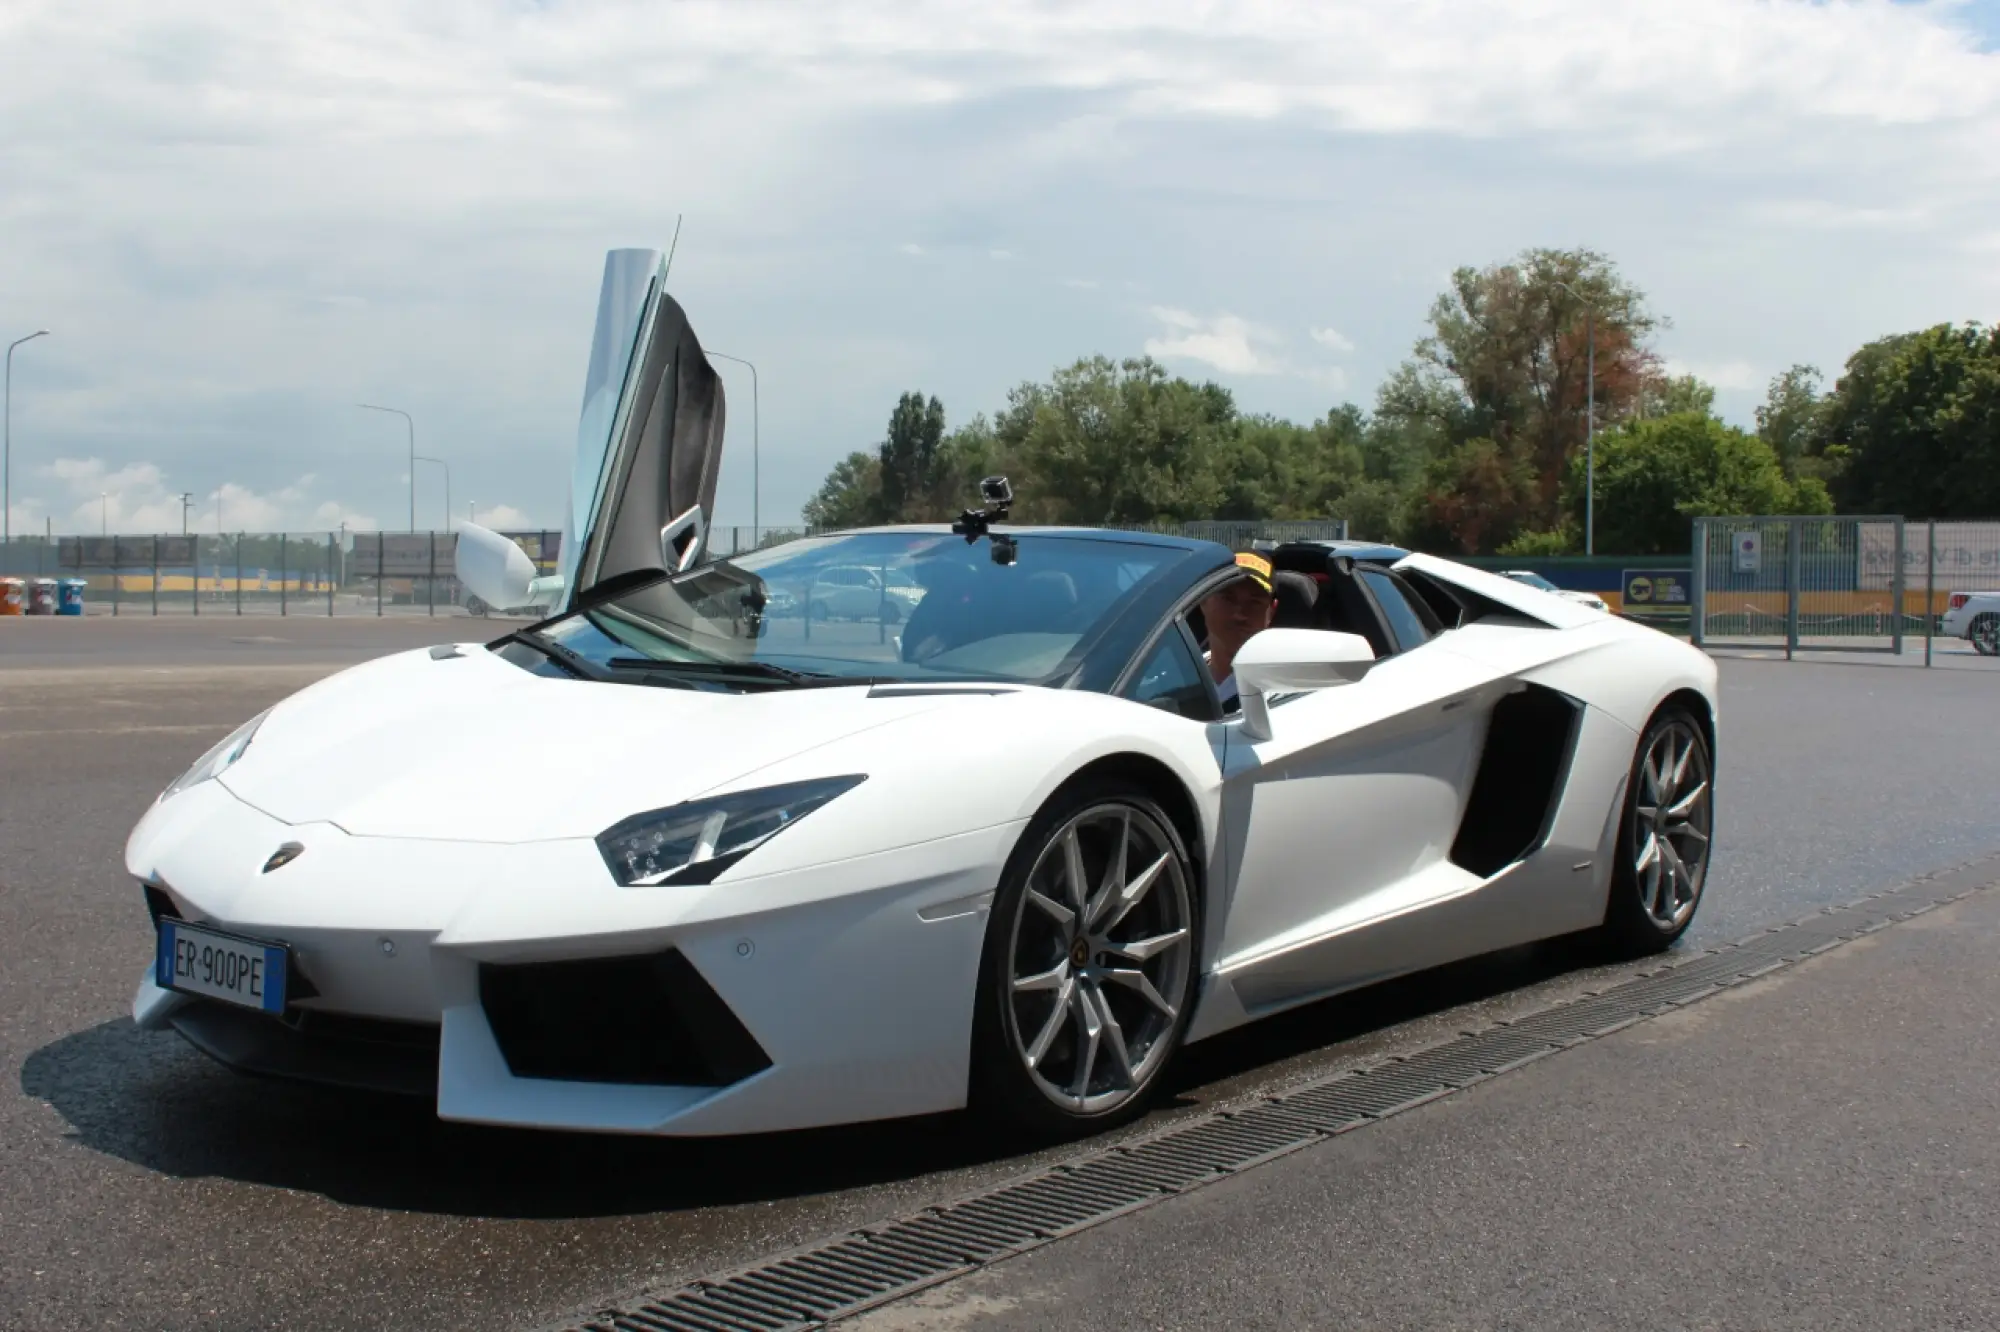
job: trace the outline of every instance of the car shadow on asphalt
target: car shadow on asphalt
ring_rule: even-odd
[[[1010,1144],[962,1113],[738,1139],[665,1139],[560,1133],[441,1122],[431,1101],[284,1083],[239,1075],[209,1061],[171,1033],[146,1033],[122,1018],[62,1037],[32,1052],[22,1066],[21,1089],[55,1109],[80,1145],[171,1178],[218,1178],[318,1194],[347,1205],[466,1217],[550,1219],[641,1214],[770,1201],[894,1183],[938,1172],[1014,1162],[1024,1167],[1063,1151]],[[1103,1144],[1231,1095],[1233,1081],[1334,1054],[1396,1026],[1590,968],[1606,961],[1585,939],[1562,939],[1479,958],[1317,1002],[1189,1047],[1176,1063],[1158,1109],[1135,1126],[1098,1139]]]

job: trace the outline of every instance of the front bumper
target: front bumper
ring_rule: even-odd
[[[128,846],[128,867],[155,886],[154,902],[190,920],[289,944],[308,988],[278,1020],[159,989],[148,967],[133,1000],[134,1019],[144,1028],[172,1027],[222,1061],[256,1072],[405,1091],[434,1090],[442,1119],[630,1133],[725,1134],[801,1128],[955,1109],[965,1102],[974,993],[990,895],[1022,825],[1016,822],[798,871],[676,887],[618,888],[589,840],[502,844],[354,837],[329,824],[285,825],[208,781],[152,811]],[[710,1039],[702,1068],[726,1067],[727,1082],[658,1081],[672,1064],[621,1067],[613,1081],[525,1058],[522,1040],[495,1033],[493,976],[575,975],[676,955],[762,1055],[730,1065]],[[646,1031],[676,1021],[697,1045],[726,1024],[711,1008],[705,1021],[653,1007],[640,990],[632,1002],[575,1020],[579,1045],[601,1036],[605,1021]],[[267,876],[262,862],[284,840],[304,844],[305,853]]]

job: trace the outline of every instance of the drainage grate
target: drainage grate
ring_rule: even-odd
[[[1365,1124],[1440,1097],[1554,1052],[1719,992],[1985,888],[2000,887],[1992,859],[1927,876],[1847,906],[1825,911],[1689,958],[1665,962],[1606,990],[1361,1069],[1345,1071],[1246,1107],[1218,1111],[1142,1140],[1116,1145],[1021,1180],[726,1275],[699,1282],[631,1309],[605,1311],[570,1332],[788,1332],[825,1325]]]

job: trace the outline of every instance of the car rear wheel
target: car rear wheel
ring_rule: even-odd
[[[1142,1114],[1182,1041],[1195,993],[1199,900],[1189,856],[1171,821],[1148,795],[1133,783],[1090,782],[1065,790],[1033,820],[1010,859],[990,912],[976,1004],[971,1095],[974,1109],[1034,1138],[1062,1138],[1099,1130]]]
[[[2000,655],[2000,615],[1988,614],[1979,615],[1968,628],[1967,637],[1977,654],[1988,656]]]
[[[1627,790],[1603,935],[1621,955],[1642,955],[1666,949],[1685,932],[1699,905],[1710,855],[1712,831],[1712,759],[1702,728],[1687,710],[1672,706],[1655,716],[1637,748]]]

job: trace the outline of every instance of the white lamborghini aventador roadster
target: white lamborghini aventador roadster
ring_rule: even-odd
[[[649,251],[616,251],[607,263],[561,568],[544,578],[498,535],[467,530],[460,575],[490,605],[545,604],[551,618],[498,639],[396,654],[327,678],[243,725],[172,784],[131,835],[126,855],[158,930],[133,1012],[242,1070],[429,1094],[448,1120],[689,1136],[786,1129],[978,1106],[1042,1133],[1076,1132],[1138,1114],[1180,1047],[1290,1006],[1489,950],[1590,929],[1635,952],[1666,947],[1686,928],[1702,894],[1713,810],[1717,674],[1705,654],[1649,629],[1447,560],[1351,542],[1280,545],[1278,620],[1235,658],[1241,706],[1224,710],[1203,659],[1202,598],[1243,573],[1224,547],[1170,536],[1006,525],[1004,482],[958,523],[824,535],[718,561],[701,558],[723,428],[720,385]],[[891,616],[793,614],[832,569],[876,571],[869,586],[921,589]]]

